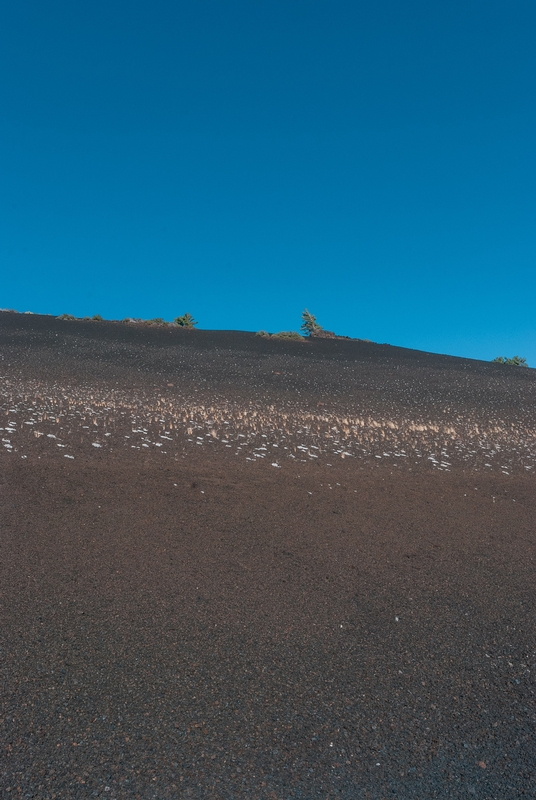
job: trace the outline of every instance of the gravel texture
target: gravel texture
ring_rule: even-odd
[[[535,737],[534,673],[536,662],[534,614],[535,492],[535,372],[353,341],[278,342],[243,333],[168,330],[0,313],[0,466],[2,746],[0,796],[17,798],[340,798],[534,798]]]

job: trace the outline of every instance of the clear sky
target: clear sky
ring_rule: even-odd
[[[479,358],[519,354],[536,367],[536,7],[532,0],[153,0],[15,0],[0,7],[0,307],[40,313],[168,318],[190,311],[204,328],[258,330],[298,329],[302,308],[309,307],[323,326],[338,333],[427,350]]]

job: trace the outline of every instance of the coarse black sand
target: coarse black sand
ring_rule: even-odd
[[[243,333],[168,330],[0,313],[0,435],[2,746],[0,796],[18,798],[348,798],[514,798],[535,796],[534,609],[536,372],[355,341],[278,342]]]

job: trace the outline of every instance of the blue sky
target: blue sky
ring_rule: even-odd
[[[375,341],[478,358],[520,354],[536,367],[536,46],[536,4],[531,0],[452,0],[438,4],[423,0],[225,0],[93,0],[89,2],[18,0],[0,10],[0,268],[3,275],[0,306],[38,313],[172,318],[189,310],[204,328],[298,329],[302,309],[308,306],[325,328]]]

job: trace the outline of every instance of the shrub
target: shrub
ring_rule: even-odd
[[[59,316],[58,315],[57,319],[66,320],[74,320],[77,318],[73,315],[69,314],[63,314]]]
[[[103,321],[103,317],[99,314],[97,314],[92,317],[93,322],[94,321]]]
[[[304,337],[295,331],[282,331],[278,333],[271,334],[263,330],[259,330],[255,335],[255,336],[267,339],[275,339],[297,341],[304,341]]]
[[[528,367],[526,359],[516,355],[510,358],[502,356],[499,356],[493,359],[493,363],[498,363],[507,365]]]
[[[149,324],[158,325],[163,325],[165,326],[170,324],[162,318],[154,318],[149,320],[148,321]]]
[[[283,331],[272,335],[271,338],[298,341],[303,341],[303,337],[298,332],[292,331]]]
[[[310,313],[306,308],[302,314],[302,321],[301,330],[305,336],[311,336],[318,332],[322,330],[321,326],[316,322],[316,317]]]
[[[174,320],[175,324],[181,327],[189,328],[191,329],[198,324],[190,313],[186,313],[183,315],[178,317]]]

